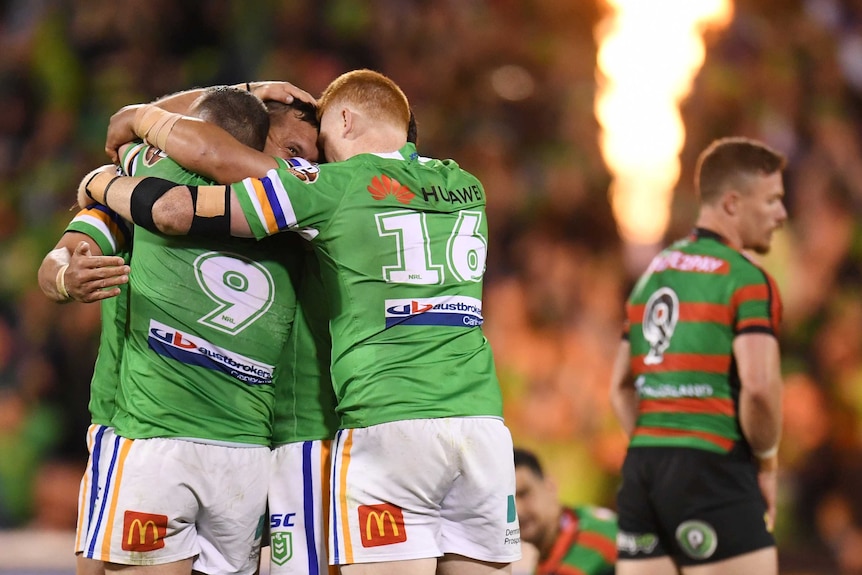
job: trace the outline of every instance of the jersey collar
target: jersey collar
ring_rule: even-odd
[[[728,241],[724,237],[718,233],[709,229],[700,227],[695,227],[691,233],[691,237],[694,239],[712,239],[724,244],[729,245]]]
[[[381,153],[374,153],[372,154],[382,158],[410,161],[414,161],[418,158],[418,154],[416,150],[415,144],[408,142],[402,148],[397,151]]]

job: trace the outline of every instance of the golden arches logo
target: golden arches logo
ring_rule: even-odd
[[[166,515],[153,514],[130,511],[125,511],[124,520],[122,550],[139,552],[156,550],[164,547],[168,519]]]
[[[359,514],[362,543],[364,547],[370,547],[393,544],[406,541],[407,536],[404,524],[403,514],[400,508],[389,503],[369,506],[361,505],[358,510]]]
[[[135,519],[131,524],[126,541],[127,545],[131,546],[133,543],[133,536],[135,532],[135,528],[137,527],[138,539],[138,545],[144,545],[147,541],[146,537],[147,531],[151,526],[153,535],[152,542],[158,541],[159,537],[158,528],[154,521],[150,520],[143,524],[139,519]]]
[[[370,540],[372,537],[371,533],[372,519],[375,521],[377,528],[377,532],[379,536],[385,536],[386,533],[384,521],[388,518],[393,532],[393,536],[398,537],[399,533],[398,526],[393,515],[390,511],[386,510],[381,513],[373,512],[369,513],[366,519],[365,531],[366,538]]]

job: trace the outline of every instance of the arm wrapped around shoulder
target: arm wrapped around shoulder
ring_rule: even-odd
[[[104,191],[110,184],[112,180],[118,176],[117,171],[117,166],[112,164],[107,164],[93,170],[83,177],[78,187],[77,194],[77,203],[80,208],[84,209],[95,203],[103,203]],[[91,190],[96,191],[95,195]]]

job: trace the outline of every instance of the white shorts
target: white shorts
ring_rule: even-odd
[[[113,428],[97,424],[91,424],[88,429],[86,439],[89,456],[86,468],[80,484],[78,500],[78,514],[74,552],[81,555],[85,550],[85,541],[90,525],[94,520],[99,508],[100,497],[104,486],[104,478],[110,459],[103,461],[105,452],[110,453],[113,446],[118,439]]]
[[[258,566],[269,476],[270,450],[266,446],[232,447],[204,444],[185,440],[162,438],[131,440],[114,435],[108,446],[102,436],[101,449],[93,449],[93,461],[98,460],[98,496],[88,503],[87,528],[82,547],[84,556],[95,560],[128,565],[157,565],[195,557],[193,569],[212,575],[254,573]]]
[[[285,444],[273,450],[269,484],[270,571],[271,575],[326,575],[329,571],[327,547],[328,537],[330,493],[331,440],[316,440]]]
[[[500,419],[487,417],[465,417],[399,421],[362,428],[343,430],[336,436],[332,472],[333,498],[330,538],[330,561],[335,565],[438,557],[448,553],[488,562],[509,563],[521,558],[519,526],[514,504],[515,480],[511,434]]]

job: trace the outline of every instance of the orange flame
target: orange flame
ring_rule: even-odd
[[[610,192],[612,206],[621,235],[626,242],[646,245],[661,242],[669,222],[672,194],[680,173],[679,154],[684,144],[685,132],[678,106],[690,91],[693,79],[703,63],[705,55],[703,32],[710,27],[724,27],[731,21],[733,9],[731,0],[605,0],[613,12],[597,25],[599,84],[595,112],[602,129],[600,144],[604,158],[613,176]]]

